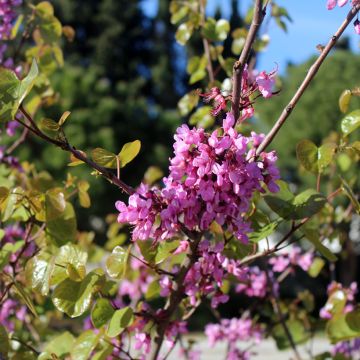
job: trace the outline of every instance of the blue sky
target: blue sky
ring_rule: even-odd
[[[316,47],[317,44],[325,44],[342,22],[350,8],[349,5],[329,11],[326,8],[326,0],[277,0],[278,5],[286,7],[293,20],[288,26],[288,33],[284,33],[274,22],[270,23],[268,30],[271,42],[266,52],[261,56],[258,64],[260,69],[270,70],[274,67],[274,63],[278,63],[280,72],[284,72],[287,62],[299,63],[305,60],[311,55],[317,52]],[[207,11],[210,16],[217,7],[221,7],[224,16],[229,16],[231,0],[208,0],[208,4]],[[352,25],[346,30],[346,34],[350,36],[353,50],[359,53],[360,36],[355,34]],[[157,10],[157,0],[144,0],[143,5],[145,12],[150,15],[154,15]],[[239,0],[241,14],[243,14],[252,2],[251,0]]]

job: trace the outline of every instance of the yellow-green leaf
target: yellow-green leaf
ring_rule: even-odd
[[[135,141],[127,143],[123,146],[118,156],[118,157],[120,161],[120,166],[123,167],[127,165],[129,163],[137,156],[140,151],[141,147],[141,143],[139,140],[135,140]]]

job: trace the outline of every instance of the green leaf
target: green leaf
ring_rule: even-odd
[[[120,167],[122,168],[126,166],[129,163],[137,156],[140,151],[141,147],[141,143],[139,140],[135,140],[135,141],[127,143],[123,146],[118,156],[118,157],[120,161]]]
[[[20,82],[19,95],[18,103],[21,104],[27,95],[28,95],[35,83],[35,81],[39,73],[38,65],[37,64],[35,59],[33,59],[30,69],[26,77]]]
[[[14,281],[14,286],[16,291],[20,298],[26,305],[31,312],[35,317],[38,317],[35,307],[31,298],[22,285],[21,286],[18,282]]]
[[[326,197],[312,189],[308,189],[296,196],[292,202],[294,209],[291,215],[291,219],[302,219],[306,217],[310,217],[315,214],[319,212],[323,207],[327,201]]]
[[[79,200],[81,206],[85,208],[89,208],[91,206],[91,202],[90,197],[88,193],[90,186],[88,182],[84,180],[80,180],[77,184]]]
[[[51,283],[54,284],[54,277],[56,282],[59,282],[63,280],[67,277],[76,282],[81,281],[85,277],[86,273],[86,265],[88,256],[87,252],[83,251],[78,245],[70,244],[66,244],[60,248],[59,254],[55,257],[55,262],[57,266],[52,279]]]
[[[50,354],[55,354],[59,358],[65,358],[65,356],[69,354],[75,340],[73,335],[67,331],[57,336],[53,337],[51,341],[47,343],[47,344],[37,360],[48,360],[53,358]]]
[[[207,74],[206,70],[203,69],[199,69],[193,73],[190,78],[189,83],[190,85],[195,83],[205,78]]]
[[[112,317],[115,311],[109,300],[105,298],[100,298],[96,303],[91,313],[91,318],[93,325],[97,328],[99,328],[106,324]]]
[[[322,244],[319,238],[319,233],[317,230],[309,229],[304,229],[303,232],[308,240],[313,244],[317,251],[327,259],[327,260],[332,262],[337,261],[337,257],[326,247]]]
[[[280,189],[276,194],[269,194],[264,197],[265,201],[270,208],[277,214],[283,218],[286,219],[293,210],[292,202],[294,198],[293,194],[290,190],[286,182],[280,180],[277,183]]]
[[[65,111],[61,117],[58,123],[60,127],[61,126],[62,126],[70,115],[72,113],[69,111]]]
[[[315,144],[308,140],[302,140],[297,146],[296,151],[298,159],[303,167],[307,170],[315,173],[322,172],[331,162],[335,153],[336,148],[337,148],[336,144],[331,143],[327,143],[318,148]]]
[[[4,68],[0,68],[0,121],[8,121],[13,120],[18,109],[18,102],[17,104],[18,97],[18,93],[20,82],[16,76],[14,72]]]
[[[319,148],[318,149],[318,161],[317,159],[318,167],[318,171],[321,172],[330,164],[333,159],[335,153],[337,148],[337,145],[333,143],[325,143]]]
[[[213,18],[208,18],[203,28],[203,35],[208,39],[212,41],[221,41],[225,40],[230,30],[230,25],[228,21],[224,19],[221,19],[217,21]]]
[[[151,185],[153,184],[164,176],[164,174],[162,170],[158,167],[154,166],[150,166],[146,171],[144,175],[144,179],[147,184]]]
[[[346,320],[350,315],[341,313],[335,316],[329,320],[326,326],[326,331],[329,338],[332,343],[336,343],[340,341],[344,341],[349,340],[360,337],[360,331],[352,329]]]
[[[10,350],[10,346],[9,337],[6,330],[4,326],[0,324],[0,358],[4,358],[4,360],[8,358],[8,353]]]
[[[35,15],[37,16],[37,20],[39,28],[43,41],[48,44],[52,44],[58,41],[62,34],[62,26],[60,22],[54,15],[54,10],[52,5],[48,1],[44,1],[40,3],[35,7]]]
[[[47,135],[51,137],[55,137],[57,135],[60,128],[60,127],[58,123],[51,119],[46,118],[42,118],[39,123],[39,128]]]
[[[224,19],[217,20],[215,30],[217,37],[218,40],[222,41],[226,39],[228,34],[230,30],[230,25],[228,21]]]
[[[112,353],[114,348],[113,347],[111,344],[106,343],[102,349],[94,354],[92,357],[92,360],[107,360]]]
[[[150,283],[147,290],[145,294],[145,299],[148,301],[152,300],[160,296],[161,286],[160,288],[159,280],[157,279]]]
[[[347,296],[345,292],[343,290],[339,289],[335,289],[330,295],[324,307],[325,310],[335,317],[341,315],[346,305],[347,300]]]
[[[349,114],[344,117],[341,122],[341,129],[344,136],[347,136],[360,127],[360,110],[355,110]]]
[[[295,344],[303,343],[307,341],[310,335],[306,330],[302,322],[298,320],[294,319],[295,320],[287,320],[286,323],[288,329]],[[283,350],[290,347],[291,344],[283,327],[280,323],[273,328],[273,336],[276,342],[276,344],[279,350]]]
[[[346,181],[345,179],[341,178],[342,184],[342,188],[343,190],[349,198],[353,206],[355,211],[360,215],[360,203],[352,190],[350,186]]]
[[[72,359],[81,360],[86,360],[90,359],[90,356],[92,352],[96,347],[100,339],[100,337],[101,333],[96,334],[93,330],[90,330],[83,332],[76,340],[70,353]]]
[[[339,105],[340,111],[343,113],[347,113],[352,95],[352,94],[351,90],[347,89],[343,91],[339,98]]]
[[[54,220],[55,219],[59,217],[64,213],[66,206],[66,201],[65,196],[61,188],[56,188],[54,189],[48,190],[45,194],[45,205],[46,221]]]
[[[180,99],[178,103],[178,108],[181,115],[181,116],[185,116],[189,114],[197,105],[199,101],[199,96],[197,92],[193,91],[191,91]]]
[[[59,311],[64,312],[69,316],[73,318],[82,315],[90,306],[92,298],[92,295],[96,290],[95,284],[96,285],[100,278],[99,274],[94,272],[90,272],[81,282],[77,282],[70,279],[66,279],[59,284],[55,289],[52,295],[52,299],[54,304]]]
[[[47,228],[47,235],[59,246],[66,244],[66,243],[75,241],[77,233],[77,224],[76,217],[73,206],[67,201],[64,212],[58,217],[54,219],[50,220],[46,222]]]
[[[54,259],[49,254],[43,253],[32,258],[26,263],[25,274],[27,282],[32,289],[37,291],[45,296],[49,293],[50,279],[52,273],[54,269]]]
[[[5,187],[0,187],[0,206],[6,201],[10,193],[9,189]]]
[[[178,11],[175,11],[172,15],[170,20],[171,24],[176,24],[180,22],[187,14],[188,16],[189,10],[190,10],[188,6],[181,6]]]
[[[181,45],[185,45],[189,39],[190,39],[193,32],[193,26],[191,22],[188,22],[181,24],[178,28],[175,34],[176,41]]]
[[[8,121],[13,120],[20,106],[24,99],[31,90],[33,86],[38,75],[38,68],[37,64],[34,59],[33,61],[28,74],[23,80],[19,80],[14,72],[10,70],[4,68],[0,68],[0,121]]]
[[[199,108],[198,108],[194,114],[190,117],[189,122],[190,125],[197,125],[195,126],[202,128],[206,128],[204,129],[211,127],[214,123],[214,118],[211,114],[211,109],[213,109],[209,106],[203,106]]]
[[[110,321],[106,334],[110,337],[115,337],[119,335],[128,326],[133,322],[133,311],[130,307],[126,307],[119,310],[115,311]]]
[[[159,244],[155,258],[155,264],[159,264],[169,257],[177,248],[179,245],[179,241],[175,241],[173,240],[171,241],[164,241]]]
[[[116,154],[113,153],[101,148],[94,148],[96,149],[92,150],[91,155],[94,161],[99,165],[108,168],[112,168],[116,169],[117,165]]]
[[[106,270],[110,277],[115,278],[121,278],[125,276],[126,269],[127,265],[127,261],[129,256],[129,252],[130,248],[127,250],[119,246],[116,246],[113,250],[111,255],[110,255],[106,261]]]
[[[154,263],[157,251],[158,245],[153,243],[151,240],[147,240],[145,241],[139,241],[138,240],[137,245],[139,248],[141,253],[145,260],[149,263]]]
[[[280,216],[285,219],[299,220],[308,217],[310,217],[320,211],[327,201],[325,197],[321,194],[312,189],[309,189],[301,193],[295,197],[289,190],[287,184],[279,180],[278,184],[281,190],[275,195],[266,195],[264,198],[269,207]]]
[[[352,330],[360,333],[360,309],[358,308],[346,314],[345,317],[346,321],[348,325],[351,329]]]
[[[316,257],[313,261],[308,271],[308,273],[311,277],[315,278],[318,276],[325,265],[325,261],[322,258]]]
[[[249,234],[249,238],[250,242],[255,243],[256,243],[265,238],[269,236],[274,232],[281,221],[275,221],[271,223],[266,225],[263,227]]]

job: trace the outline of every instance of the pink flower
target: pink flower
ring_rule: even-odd
[[[360,23],[359,19],[356,19],[354,23],[354,27],[356,34],[360,35]]]
[[[260,72],[260,73],[256,78],[256,82],[258,86],[258,89],[261,93],[264,98],[270,98],[272,95],[272,90],[274,86],[275,82],[275,75],[278,69],[274,69],[272,72],[268,73],[264,71]]]
[[[169,296],[172,289],[172,282],[168,276],[163,276],[159,282],[161,288],[160,295],[163,297]]]
[[[136,342],[135,343],[134,348],[137,350],[143,349],[143,350],[147,355],[150,351],[151,347],[151,338],[149,334],[144,333],[140,332],[136,332],[135,337]]]
[[[221,110],[227,109],[226,108],[226,101],[222,94],[221,93],[220,89],[216,87],[213,87],[210,91],[209,93],[199,94],[200,96],[204,97],[204,101],[207,102],[211,102],[209,101],[214,100],[213,110],[211,112],[212,115],[215,116],[219,114]]]

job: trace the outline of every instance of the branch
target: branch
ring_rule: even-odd
[[[266,13],[266,7],[263,8],[263,0],[256,0],[254,8],[254,13],[252,22],[242,51],[239,60],[234,64],[233,73],[233,81],[232,104],[232,112],[236,122],[239,117],[240,111],[239,109],[241,97],[241,91],[242,75],[246,64],[250,55],[250,53],[258,31],[260,27]]]
[[[66,139],[61,141],[50,137],[45,134],[39,129],[34,121],[24,108],[23,106],[20,106],[20,110],[31,125],[28,125],[16,118],[16,120],[35,135],[50,143],[51,143],[65,151],[69,152],[77,159],[82,161],[98,172],[116,186],[129,195],[133,194],[135,191],[133,188],[126,184],[115,175],[112,171],[97,164],[84,155],[84,153],[78,150],[74,147],[68,143]]]
[[[204,36],[203,35],[202,40],[204,49],[206,57],[207,57],[207,69],[209,77],[210,83],[213,83],[215,80],[214,72],[212,62],[209,45],[209,40]],[[205,22],[205,11],[204,0],[200,0],[200,11],[202,20],[202,26],[204,26]]]
[[[258,148],[256,154],[258,155],[265,150],[272,141],[291,113],[315,76],[326,58],[336,43],[347,27],[352,21],[359,11],[360,9],[360,3],[351,9],[346,18],[336,32],[331,38],[317,59],[311,67],[308,73],[297,91],[289,103],[285,108],[279,118],[263,141]]]
[[[187,274],[197,259],[197,249],[201,239],[201,234],[197,234],[191,238],[193,240],[190,244],[190,252],[181,267],[178,273],[177,277],[175,281],[175,288],[171,293],[168,302],[165,307],[165,315],[158,322],[157,331],[158,335],[155,339],[155,347],[150,358],[152,360],[157,360],[164,339],[165,333],[171,317],[178,307],[182,300],[184,296],[184,281]]]
[[[249,264],[260,258],[265,257],[274,253],[284,248],[280,246],[289,239],[293,234],[310,220],[315,214],[311,216],[304,218],[297,224],[293,223],[290,230],[283,237],[273,248],[265,250],[263,252],[252,255],[246,257],[240,261],[240,265],[244,266]],[[339,188],[327,196],[327,201],[329,202],[335,197],[342,192],[342,188]]]
[[[271,300],[275,313],[278,315],[281,326],[282,326],[286,336],[294,353],[295,359],[297,360],[301,360],[301,357],[298,351],[292,335],[286,323],[284,314],[282,312],[281,307],[278,300],[277,295],[274,290],[274,286],[272,283],[272,287],[273,295]],[[270,277],[267,278],[270,279]]]

